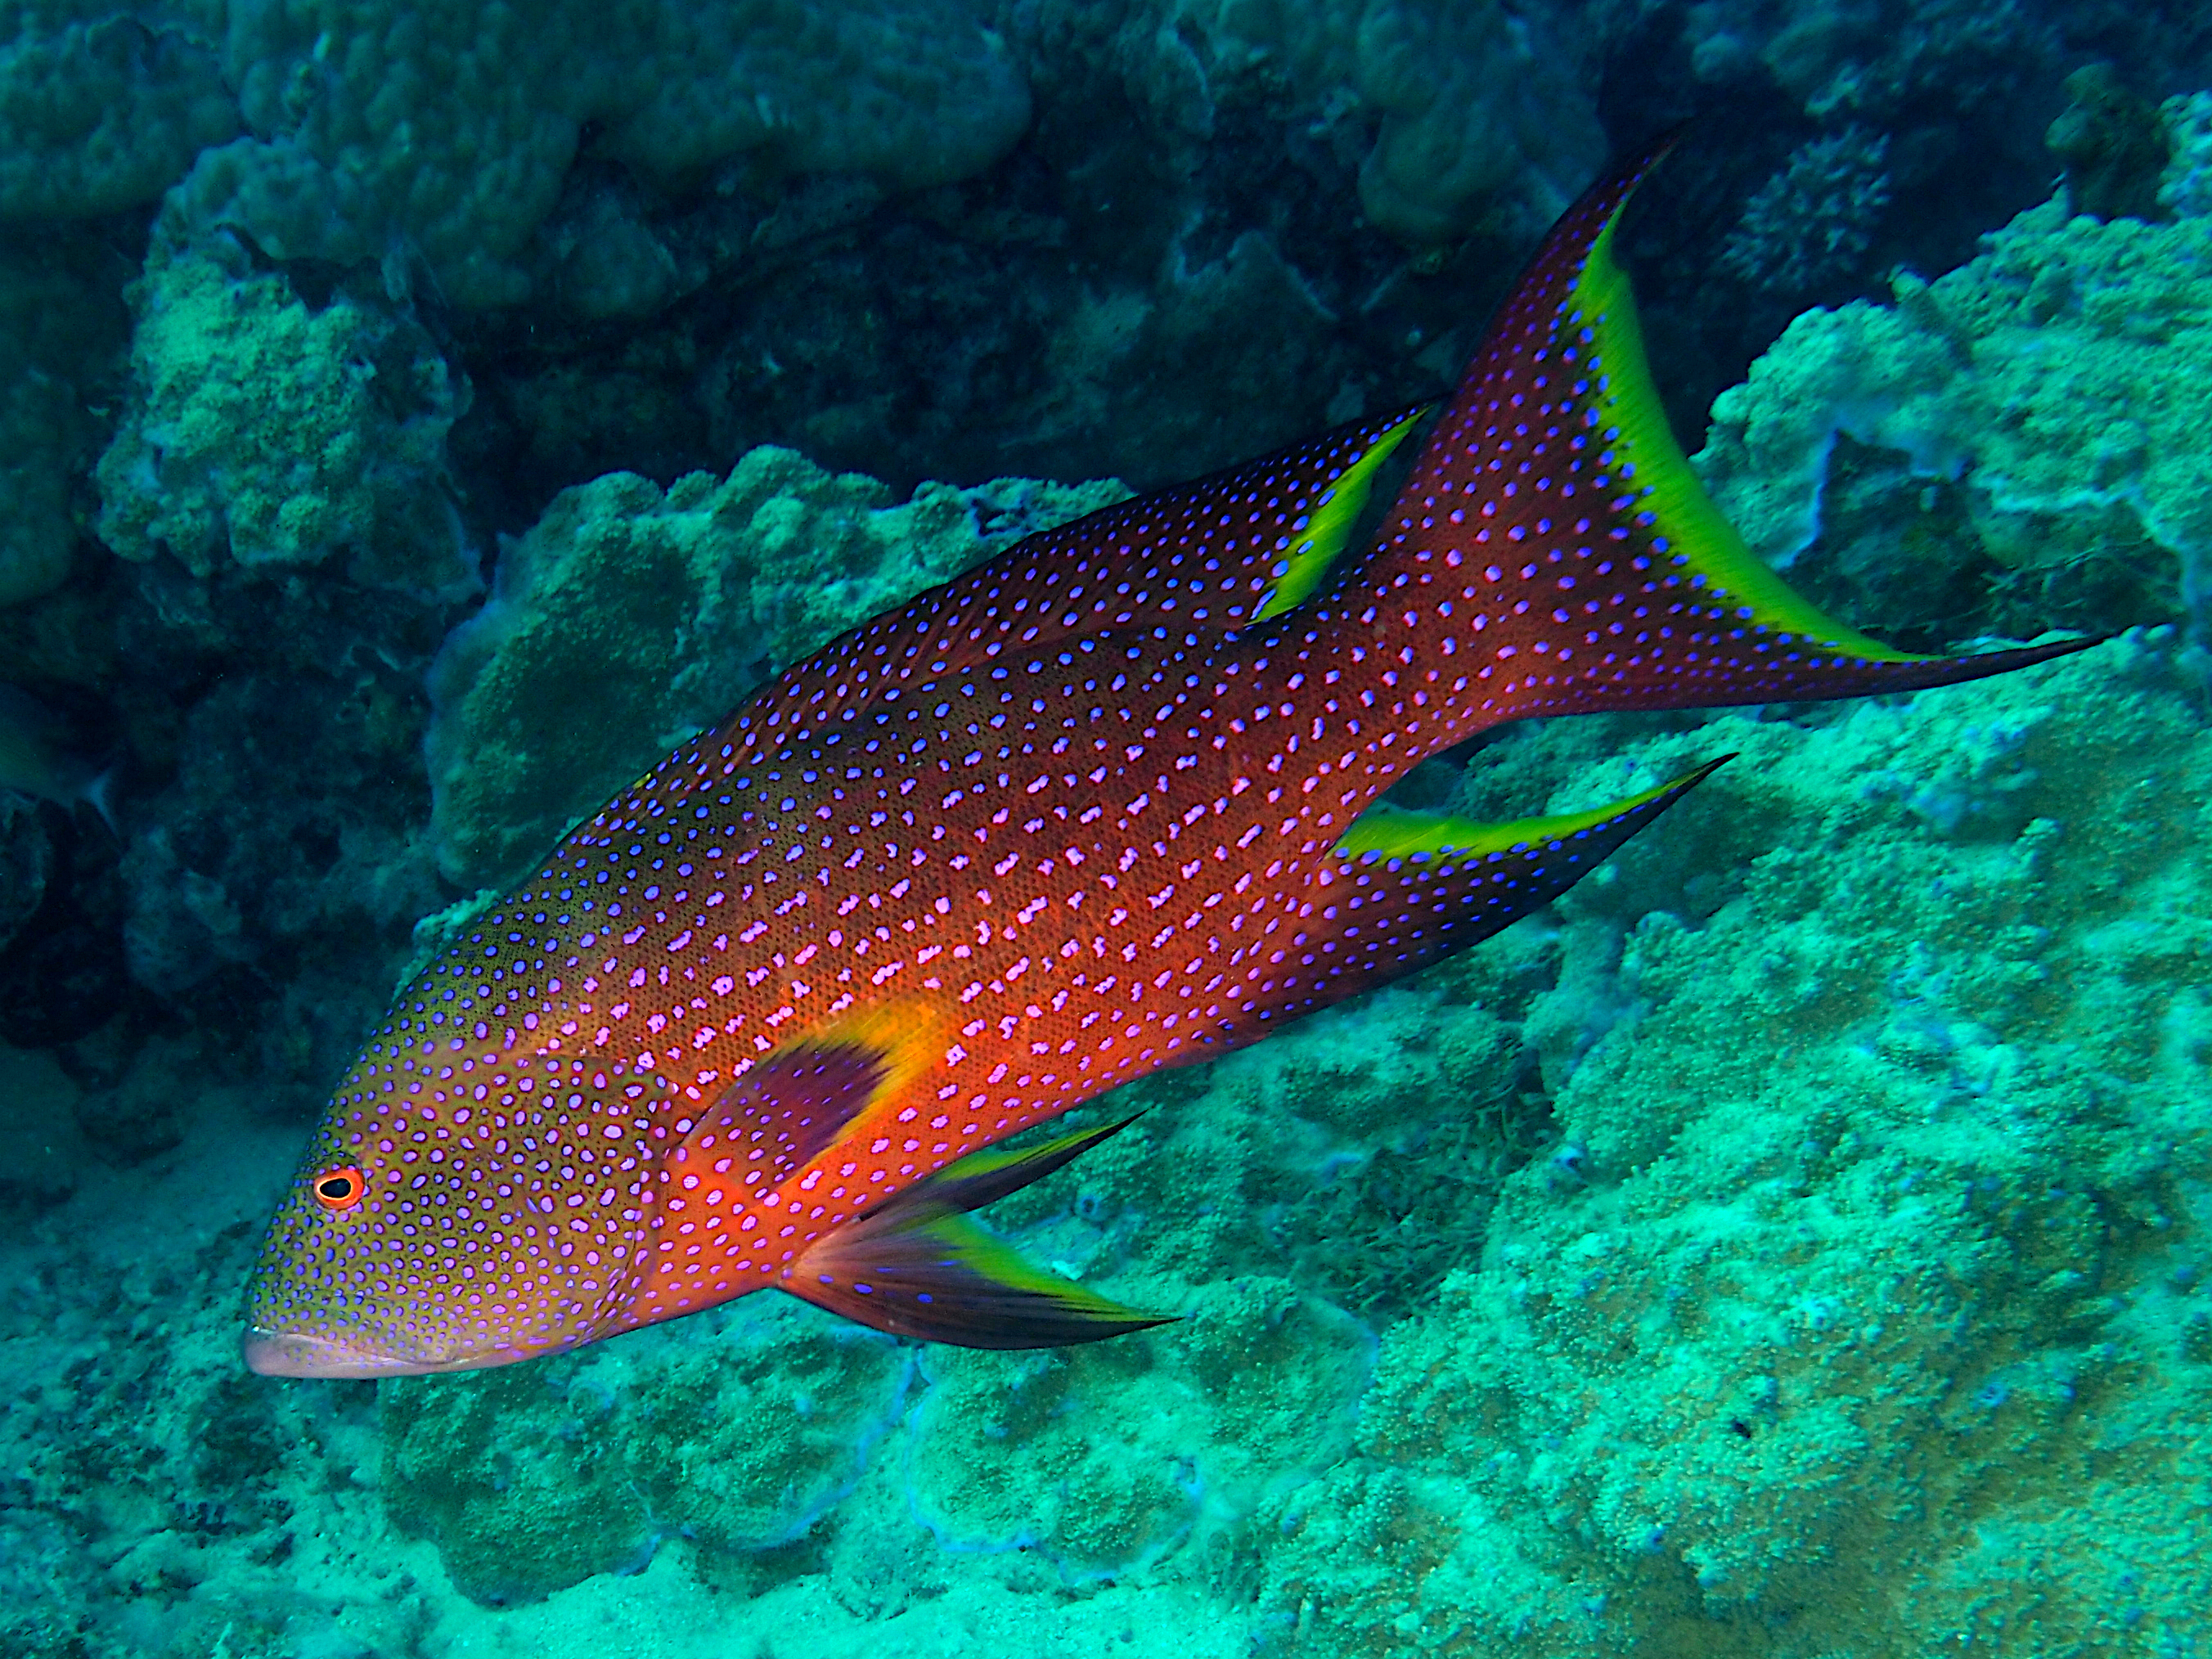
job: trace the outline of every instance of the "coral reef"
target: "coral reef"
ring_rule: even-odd
[[[402,1531],[431,1536],[454,1583],[477,1600],[505,1603],[538,1599],[599,1573],[637,1571],[665,1539],[679,1535],[715,1553],[760,1552],[791,1542],[855,1485],[860,1468],[899,1415],[915,1367],[912,1350],[766,1297],[709,1320],[719,1345],[652,1340],[500,1374],[484,1380],[416,1379],[386,1391],[380,1402],[386,1509]]]
[[[4,948],[37,910],[45,893],[53,859],[52,842],[41,824],[35,802],[10,792],[0,790],[0,950]]]
[[[1296,98],[1319,108],[1349,97],[1377,120],[1374,143],[1359,167],[1360,205],[1376,227],[1419,247],[1462,238],[1486,215],[1506,214],[1525,229],[1547,223],[1595,171],[1604,148],[1583,73],[1550,20],[1540,15],[1513,15],[1497,3],[1452,4],[1433,0],[1334,0],[1328,4],[1224,3],[1180,8],[1181,38],[1153,46],[1153,72],[1188,95],[1188,82],[1224,83],[1254,76],[1276,76]],[[1121,27],[1124,39],[1156,22],[1139,8]],[[1118,47],[1124,62],[1136,54],[1133,43]],[[1164,104],[1174,97],[1163,88],[1152,99]]]
[[[1350,1447],[1352,1408],[1365,1383],[1373,1345],[1352,1321],[1278,1279],[1244,1278],[1206,1287],[1187,1309],[1174,1339],[1010,1357],[933,1347],[924,1370],[931,1391],[916,1412],[904,1470],[914,1516],[941,1544],[958,1550],[1028,1550],[1044,1555],[1073,1583],[1145,1573],[1176,1550],[1203,1551],[1268,1498],[1297,1490]]]
[[[1721,259],[1756,287],[1787,295],[1802,294],[1853,271],[1867,250],[1872,231],[1891,197],[1885,166],[1888,138],[1854,125],[1836,134],[1807,142],[1752,198],[1723,247]]]
[[[2123,644],[2033,678],[1852,712],[1815,732],[1735,716],[1632,745],[1638,771],[1727,747],[1744,752],[1680,827],[1676,848],[1632,849],[1613,881],[1570,894],[1561,915],[1635,917],[1620,969],[1646,1011],[1598,1039],[1554,1103],[1577,1178],[1509,1180],[1483,1261],[1446,1280],[1434,1307],[1390,1332],[1360,1422],[1369,1468],[1346,1468],[1276,1565],[1268,1599],[1334,1635],[1317,1651],[1357,1651],[1390,1632],[1543,1653],[1709,1651],[1730,1630],[1785,1652],[1907,1650],[1948,1640],[2021,1639],[2049,1651],[2113,1619],[2186,1643],[2199,1574],[2179,1553],[2109,1554],[2099,1531],[2140,1527],[2130,1493],[2182,1497],[2197,1479],[2191,1359],[2172,1303],[2199,1271],[2195,1172],[2211,1147],[2199,1109],[2212,1034],[2195,980],[2207,941],[2191,901],[2136,909],[2153,893],[2202,892],[2201,818],[2212,743],[2178,690],[2170,639]],[[1367,1585],[1334,1565],[1379,1525],[1408,1543],[1396,1575]],[[1726,884],[1709,913],[1648,905],[1685,860]],[[1603,735],[1544,730],[1525,747],[1597,754]],[[2028,1583],[2005,1539],[2052,1553]],[[1593,776],[1553,803],[1601,795],[1618,778]],[[2115,1480],[2092,1486],[2069,1473],[2110,1461]],[[2137,791],[2146,765],[2165,781],[2154,808]]]
[[[2190,8],[1762,0],[1655,6],[1414,0],[713,0],[711,4],[46,0],[0,10],[0,657],[122,762],[115,819],[0,800],[0,1646],[39,1659],[788,1658],[1715,1655],[2197,1652],[2206,1648],[2212,937],[2209,396],[2212,120],[2211,61]],[[1624,240],[1670,396],[1726,385],[1698,465],[1756,547],[1855,623],[1916,648],[2061,625],[2135,632],[2031,676],[1869,705],[1534,725],[1421,769],[1406,798],[1490,819],[1618,797],[1724,750],[1737,759],[1553,909],[1406,985],[1081,1109],[1136,1123],[984,1218],[1036,1259],[1176,1322],[1086,1352],[1007,1356],[896,1346],[768,1296],[553,1362],[390,1387],[256,1379],[237,1364],[238,1288],[305,1123],[417,945],[760,677],[926,582],[1120,493],[1042,478],[1178,478],[1443,385],[1534,231],[1607,149],[1701,115]]]
[[[279,1079],[312,1070],[327,1048],[344,1046],[379,992],[362,983],[363,965],[387,973],[398,964],[411,922],[442,900],[421,821],[428,803],[413,756],[418,715],[387,706],[374,678],[267,671],[221,684],[196,702],[183,725],[174,777],[146,807],[149,826],[130,840],[119,868],[130,896],[121,934],[132,979],[170,1002],[233,968],[243,969],[269,1004],[238,1059]],[[262,781],[283,776],[288,786],[273,795]]]
[[[311,307],[281,271],[252,270],[245,250],[233,242],[154,260],[132,290],[131,403],[98,469],[100,539],[123,557],[143,562],[166,552],[202,578],[226,559],[251,570],[311,566],[337,557],[354,581],[455,599],[474,589],[477,578],[446,481],[446,438],[468,394],[401,298],[346,289]]]
[[[1770,77],[1797,110],[1814,121],[1855,120],[1884,128],[1910,127],[1914,106],[1933,100],[1962,115],[2001,99],[2023,82],[2048,86],[2057,83],[2068,34],[2087,35],[2086,17],[2063,6],[1991,5],[1966,11],[1936,0],[1882,0],[1882,3],[1855,6],[1820,0],[1778,4],[1770,0],[1722,0],[1686,9],[1680,26],[1693,72],[1702,80],[1725,82],[1759,73]]]
[[[1795,721],[1753,714],[1565,722],[1508,737],[1447,792],[1472,810],[1503,797],[1563,811],[1729,748],[1739,761],[1548,916],[1395,990],[1202,1070],[1165,1075],[1087,1112],[1152,1109],[1121,1137],[993,1215],[1030,1253],[1180,1323],[1067,1355],[911,1354],[799,1308],[756,1303],[513,1371],[386,1387],[272,1384],[238,1375],[228,1346],[247,1228],[289,1137],[245,1134],[273,1155],[259,1180],[199,1188],[204,1247],[150,1253],[94,1310],[50,1273],[5,1316],[76,1375],[10,1409],[9,1559],[48,1562],[56,1589],[10,1607],[13,1638],[37,1652],[76,1632],[100,1651],[276,1653],[311,1637],[338,1650],[637,1653],[680,1639],[736,1659],[810,1632],[808,1651],[933,1652],[951,1621],[1024,1651],[1197,1651],[1224,1631],[1248,1651],[1534,1653],[1917,1651],[1972,1640],[2064,1651],[2115,1624],[2180,1651],[2196,1637],[2203,1588],[2190,1506],[2202,1474],[2208,1062],[2203,801],[2212,795],[2212,742],[2169,633],[2130,638],[2033,674]],[[1494,1159],[1440,1274],[1373,1254],[1404,1305],[1379,1298],[1380,1346],[1340,1312],[1360,1235],[1292,1238],[1287,1221],[1305,1193],[1364,1174],[1500,1087],[1530,1097],[1517,1124],[1467,1127]],[[122,1196],[230,1123],[211,1098],[191,1140],[141,1165],[81,1167],[27,1224],[24,1237],[91,1274],[83,1251],[141,1248]],[[78,1085],[3,1054],[9,1105],[75,1121]],[[167,1328],[115,1354],[112,1330]]]
[[[442,7],[433,14],[362,0],[321,0],[306,6],[261,7],[113,9],[40,29],[27,20],[0,66],[0,134],[12,138],[0,185],[0,217],[96,214],[147,200],[173,185],[163,234],[179,239],[230,225],[277,257],[353,262],[380,258],[396,239],[420,247],[447,295],[465,306],[519,301],[528,286],[514,258],[553,204],[588,124],[599,152],[661,178],[683,178],[740,155],[759,173],[849,170],[906,188],[965,176],[1003,154],[1029,120],[1027,91],[990,38],[951,0],[813,6],[730,0],[702,7],[632,0],[614,10],[558,0]]]
[[[904,188],[958,178],[994,160],[1018,135],[1030,116],[1026,91],[990,40],[950,0],[813,6],[730,0],[707,6],[632,3],[616,9],[548,0],[524,6],[463,4],[428,15],[362,0],[330,0],[314,6],[258,9],[225,37],[225,67],[254,136],[204,151],[167,204],[171,234],[235,223],[280,257],[355,260],[379,256],[396,235],[421,247],[447,295],[465,307],[515,302],[527,292],[514,257],[552,205],[588,123],[599,152],[662,179],[696,174],[727,158],[745,157],[757,173],[852,170]],[[340,62],[325,63],[318,43],[337,37],[353,43]],[[620,55],[600,49],[608,38],[626,42]]]
[[[2198,93],[2168,100],[2160,110],[2172,153],[2158,185],[2159,204],[2174,217],[2186,219],[2212,215],[2212,93]]]
[[[2111,64],[2100,62],[2075,71],[2063,84],[2073,102],[2052,124],[2046,135],[2046,147],[2064,163],[2067,196],[2075,210],[2106,219],[2126,216],[2148,220],[2160,217],[2160,177],[2169,162],[2171,143],[2162,114],[2124,87]]]
[[[2072,216],[2063,198],[2028,210],[1989,238],[1983,255],[1931,283],[1900,273],[1887,306],[1863,301],[1801,315],[1740,385],[1716,400],[1712,434],[1694,461],[1723,508],[1769,562],[1791,567],[1820,536],[1832,451],[1840,438],[1905,458],[1887,511],[1890,545],[1907,556],[1863,578],[1898,586],[1949,580],[1946,564],[1982,570],[2018,596],[2004,623],[2039,615],[2078,627],[2108,628],[2202,610],[2212,544],[2212,483],[2202,441],[2211,336],[2205,325],[2212,220],[2188,216],[2167,225]],[[1954,504],[1967,534],[1937,530],[1946,503]]]
[[[83,468],[102,441],[101,423],[90,408],[105,389],[128,331],[119,293],[126,270],[96,243],[65,232],[37,243],[9,237],[0,246],[0,609],[58,588],[67,577],[78,535],[79,483]]]
[[[184,173],[201,150],[232,138],[242,124],[217,54],[222,9],[217,4],[149,5],[133,10],[94,3],[12,8],[0,25],[15,32],[0,47],[0,222],[98,216],[151,200]]]

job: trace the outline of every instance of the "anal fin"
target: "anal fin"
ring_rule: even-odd
[[[1583,811],[1496,823],[1374,807],[1357,818],[1334,846],[1342,862],[1328,887],[1329,899],[1305,925],[1303,949],[1279,969],[1271,969],[1253,1008],[1257,1020],[1228,1034],[1231,1042],[1252,1041],[1269,1028],[1257,1024],[1304,1013],[1395,980],[1492,935],[1554,900],[1731,757],[1724,755],[1650,790]]]
[[[969,1218],[966,1212],[1041,1178],[1127,1126],[1124,1121],[1097,1128],[1074,1132],[1019,1152],[980,1152],[895,1194],[879,1209],[835,1231],[805,1250],[787,1271],[781,1288],[830,1311],[892,1334],[975,1348],[1024,1349],[1087,1343],[1168,1322],[1170,1316],[1139,1313],[1032,1264]]]
[[[1573,813],[1495,822],[1480,821],[1449,815],[1372,807],[1355,820],[1336,843],[1336,851],[1350,858],[1498,863],[1518,854],[1528,866],[1521,878],[1540,888],[1562,877],[1559,892],[1735,756],[1724,755],[1638,794]]]

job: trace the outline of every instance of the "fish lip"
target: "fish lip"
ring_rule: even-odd
[[[432,1359],[378,1353],[306,1333],[250,1327],[241,1339],[242,1360],[251,1371],[262,1376],[301,1378],[370,1379],[475,1369],[499,1360],[491,1354],[463,1354]]]

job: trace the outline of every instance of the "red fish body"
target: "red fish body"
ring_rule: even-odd
[[[1556,228],[1498,318],[1364,557],[1346,555],[1373,475],[1422,411],[1352,427],[1280,456],[1114,507],[1036,538],[799,664],[609,805],[406,989],[338,1091],[268,1237],[251,1296],[248,1363],[276,1374],[371,1376],[493,1365],[570,1347],[773,1286],[897,1333],[997,1347],[1087,1340],[1155,1322],[1024,1265],[965,1213],[1063,1164],[1112,1130],[1071,1134],[1019,1153],[983,1150],[1121,1081],[1262,1036],[1281,1020],[1410,972],[1548,902],[1711,769],[1590,813],[1493,825],[1395,811],[1375,803],[1417,761],[1488,726],[1530,715],[1824,697],[1953,683],[2047,659],[2082,641],[1960,659],[1906,656],[1820,616],[1759,566],[1697,488],[1651,394],[1610,229],[1650,158],[1597,186]]]

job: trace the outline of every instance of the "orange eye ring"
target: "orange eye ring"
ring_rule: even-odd
[[[309,1184],[315,1200],[325,1212],[341,1214],[357,1207],[365,1194],[366,1182],[363,1172],[359,1167],[348,1165],[329,1168],[317,1174]]]

